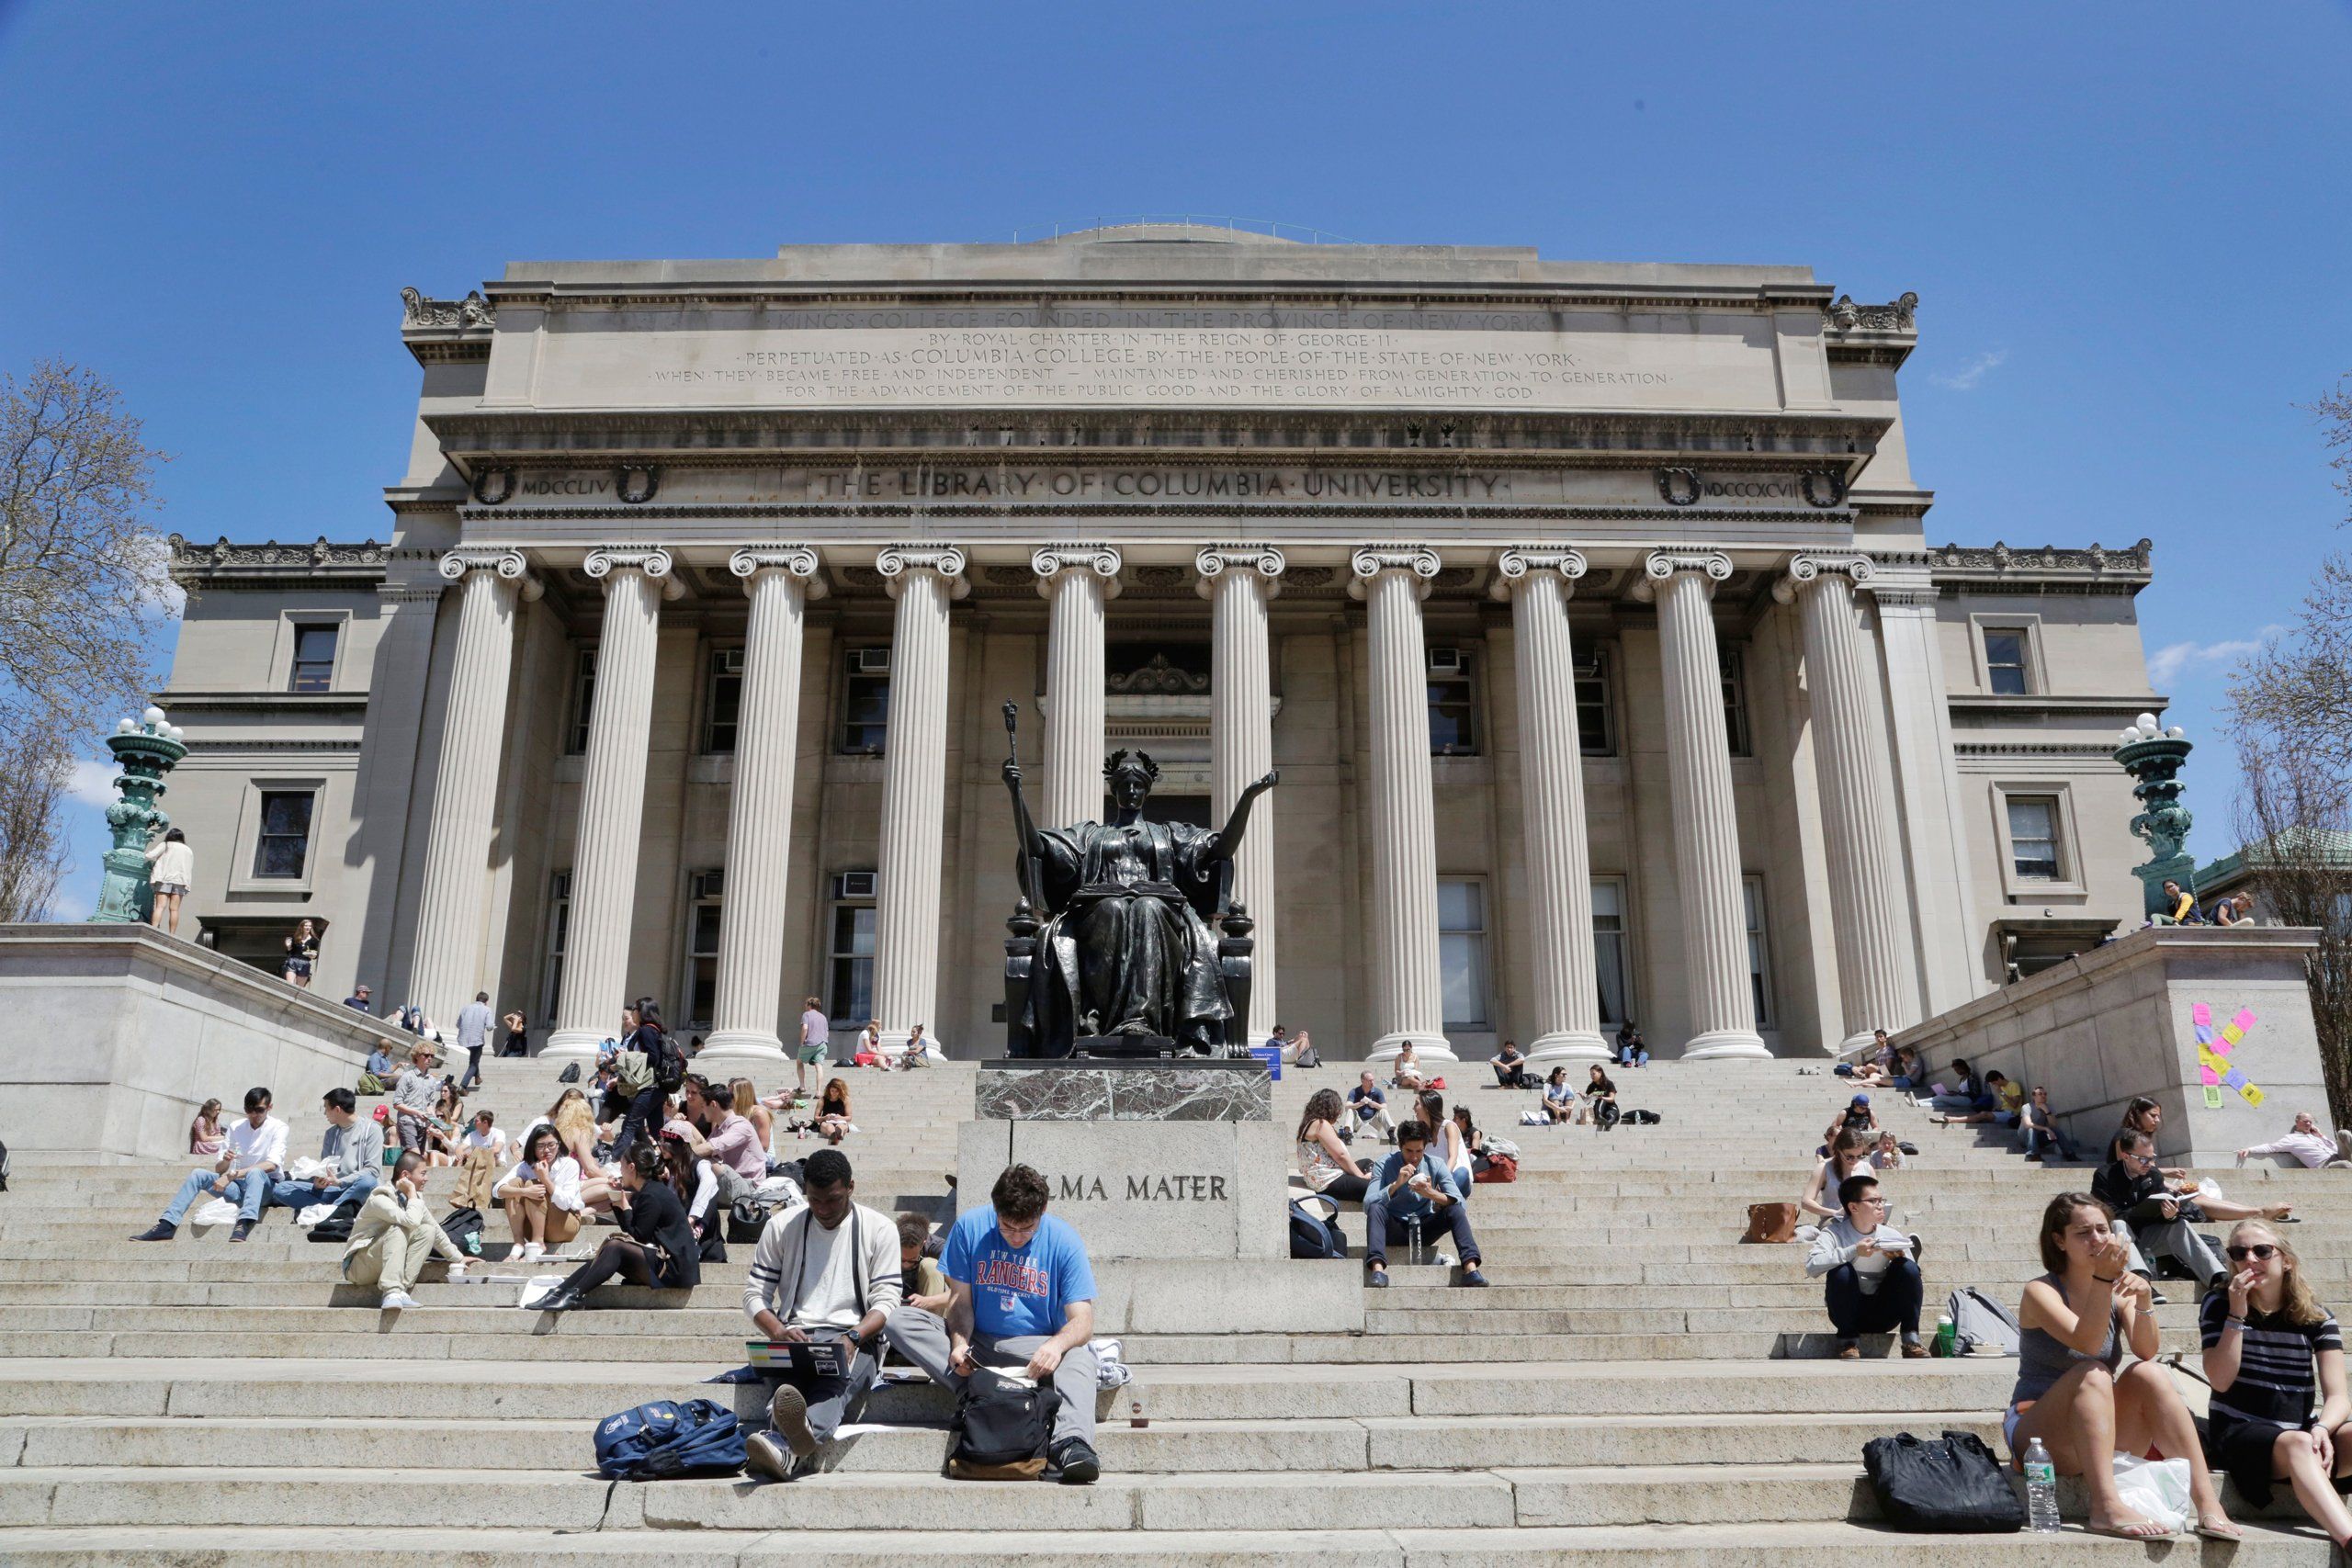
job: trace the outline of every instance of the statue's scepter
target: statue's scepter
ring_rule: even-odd
[[[1016,808],[1016,824],[1022,830],[1023,890],[1035,911],[1041,908],[1041,873],[1034,849],[1034,835],[1026,820],[1025,804],[1017,781],[1012,786]],[[1001,709],[1008,739],[1008,766],[1017,776],[1019,769],[1017,744],[1018,704],[1006,700]]]

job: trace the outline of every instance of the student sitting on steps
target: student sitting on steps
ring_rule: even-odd
[[[1799,1203],[1802,1213],[1816,1221],[1831,1221],[1840,1217],[1843,1210],[1832,1205],[1843,1182],[1850,1177],[1870,1174],[1874,1168],[1869,1155],[1870,1143],[1866,1134],[1850,1128],[1837,1133],[1828,1156],[1818,1165]]]
[[[1806,1265],[1807,1276],[1825,1279],[1825,1302],[1838,1339],[1838,1356],[1848,1360],[1860,1358],[1859,1335],[1896,1329],[1901,1335],[1901,1354],[1907,1359],[1928,1355],[1917,1330],[1923,1291],[1913,1239],[1884,1222],[1888,1208],[1874,1177],[1860,1174],[1845,1178],[1837,1190],[1843,1213],[1820,1227]]]
[[[2199,1535],[2232,1542],[2242,1537],[2224,1512],[2192,1419],[2167,1371],[2156,1359],[2161,1348],[2147,1283],[2129,1269],[2126,1239],[2111,1228],[2109,1209],[2088,1194],[2072,1191],[2052,1199],[2041,1220],[2039,1249],[2045,1274],[2026,1285],[2018,1314],[2022,1330],[2018,1376],[2004,1419],[2004,1441],[2014,1459],[2020,1459],[2035,1438],[2042,1440],[2059,1475],[2082,1475],[2090,1495],[2089,1531],[2137,1540],[2159,1539],[2170,1532],[2124,1506],[2116,1483],[2111,1457],[2120,1451],[2188,1460]],[[2129,1370],[2120,1370],[2126,1345],[2137,1359]]]
[[[431,1258],[437,1256],[447,1261],[449,1278],[463,1277],[465,1258],[433,1217],[423,1193],[427,1166],[421,1156],[411,1150],[401,1155],[392,1169],[391,1184],[375,1188],[355,1219],[342,1260],[342,1274],[348,1284],[380,1289],[379,1307],[390,1311],[416,1306],[410,1294]]]
[[[922,1214],[903,1211],[896,1215],[904,1304],[943,1318],[953,1294],[935,1258],[927,1254],[931,1238],[931,1224]]]
[[[634,1145],[623,1166],[621,1190],[615,1201],[622,1208],[624,1235],[606,1237],[594,1257],[567,1277],[551,1295],[539,1303],[542,1311],[558,1313],[577,1308],[594,1289],[617,1274],[627,1283],[665,1290],[690,1290],[699,1282],[699,1246],[689,1226],[685,1207],[664,1178],[665,1158],[653,1139],[644,1139]]]
[[[272,1182],[265,1203],[297,1210],[321,1204],[334,1207],[352,1191],[367,1192],[379,1184],[384,1134],[379,1122],[355,1116],[356,1097],[351,1089],[335,1088],[322,1097],[322,1109],[330,1125],[322,1138],[320,1158],[326,1170],[307,1179],[281,1179]]]
[[[240,1204],[239,1217],[232,1231],[232,1241],[243,1242],[259,1218],[270,1187],[284,1166],[288,1134],[286,1123],[269,1115],[273,1099],[267,1088],[251,1088],[243,1099],[245,1116],[227,1129],[224,1146],[213,1166],[190,1172],[155,1225],[131,1238],[141,1242],[171,1240],[190,1206],[204,1195],[227,1197]]]
[[[771,1432],[747,1438],[747,1469],[773,1479],[788,1482],[800,1465],[813,1459],[878,1378],[877,1348],[886,1324],[903,1301],[900,1235],[888,1216],[855,1201],[851,1163],[836,1149],[818,1149],[804,1167],[807,1204],[772,1218],[762,1232],[741,1296],[745,1314],[772,1342],[838,1342],[846,1359],[846,1375],[799,1374],[787,1368],[771,1401]]]
[[[1032,1380],[1052,1379],[1057,1404],[1046,1458],[1064,1484],[1091,1484],[1100,1477],[1100,1463],[1093,1446],[1099,1363],[1091,1348],[1096,1286],[1084,1245],[1072,1226],[1046,1212],[1051,1192],[1043,1174],[1016,1163],[997,1177],[989,1203],[966,1210],[951,1227],[941,1261],[952,1296],[944,1319],[904,1303],[891,1314],[885,1334],[895,1351],[952,1392],[959,1393],[978,1366],[1020,1367]]]
[[[1467,1218],[1465,1206],[1450,1170],[1430,1147],[1430,1128],[1416,1120],[1398,1126],[1397,1146],[1378,1163],[1365,1198],[1367,1285],[1385,1289],[1389,1283],[1385,1267],[1387,1247],[1408,1239],[1416,1222],[1428,1238],[1440,1229],[1450,1233],[1464,1271],[1459,1285],[1480,1288],[1488,1284],[1480,1270],[1481,1252]]]

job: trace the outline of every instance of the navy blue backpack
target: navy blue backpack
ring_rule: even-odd
[[[1295,1199],[1289,1205],[1290,1256],[1295,1258],[1323,1259],[1345,1258],[1348,1255],[1346,1242],[1334,1218],[1327,1218],[1317,1213],[1306,1199]]]
[[[742,1471],[746,1458],[745,1442],[734,1413],[706,1398],[681,1403],[654,1401],[604,1419],[594,1438],[598,1473],[608,1480],[649,1481],[690,1474],[732,1474]]]

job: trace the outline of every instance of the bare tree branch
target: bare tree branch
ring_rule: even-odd
[[[72,773],[72,760],[53,734],[31,737],[0,747],[0,922],[47,919],[55,892],[68,866],[65,824],[61,807]]]

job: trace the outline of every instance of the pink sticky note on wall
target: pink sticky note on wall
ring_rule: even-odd
[[[2211,1008],[2207,1004],[2200,1002],[2192,1005],[2192,1024],[2201,1027],[2211,1026]]]

